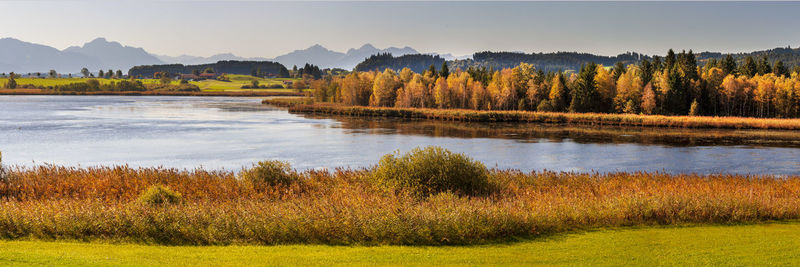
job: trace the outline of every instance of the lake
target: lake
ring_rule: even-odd
[[[288,161],[297,169],[349,167],[364,167],[376,164],[382,155],[398,150],[404,152],[418,146],[435,145],[466,154],[483,162],[490,167],[536,170],[599,172],[632,171],[663,171],[671,173],[800,174],[800,134],[793,132],[619,128],[594,128],[524,124],[491,124],[421,121],[405,121],[397,119],[336,117],[287,113],[285,109],[263,105],[255,98],[135,96],[0,96],[0,148],[5,165],[31,166],[48,163],[73,166],[119,165],[238,170],[260,160],[275,159]]]

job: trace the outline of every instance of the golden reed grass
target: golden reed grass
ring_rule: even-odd
[[[31,168],[9,168],[7,179],[0,181],[0,239],[45,239],[104,240],[183,245],[231,244],[406,244],[410,245],[473,244],[527,238],[560,232],[607,227],[650,225],[717,224],[753,223],[776,220],[794,220],[800,218],[800,177],[743,176],[733,175],[673,175],[661,173],[576,173],[491,171],[489,179],[495,189],[486,195],[468,197],[444,192],[423,198],[404,190],[387,190],[372,182],[370,169],[298,172],[299,180],[289,185],[257,186],[229,171],[181,170],[158,168],[101,167],[77,168],[47,165]],[[151,186],[163,186],[181,194],[182,202],[168,205],[149,205],[136,199]]]
[[[569,124],[590,125],[626,126],[647,127],[706,128],[733,129],[800,130],[800,119],[755,118],[741,117],[672,116],[656,115],[585,113],[538,112],[530,111],[514,111],[450,109],[404,108],[382,107],[346,106],[339,104],[324,103],[305,104],[277,99],[267,99],[261,103],[288,107],[290,112],[331,114],[338,115],[372,117],[394,117],[427,119],[449,121],[482,122],[512,122]]]

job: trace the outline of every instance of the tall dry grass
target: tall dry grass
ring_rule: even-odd
[[[624,173],[602,174],[540,172],[522,173],[515,171],[495,170],[490,172],[489,179],[493,189],[490,193],[472,196],[444,192],[422,197],[407,190],[385,190],[375,183],[370,170],[305,171],[291,184],[257,186],[229,171],[181,170],[158,168],[103,167],[83,168],[42,166],[33,168],[9,168],[9,179],[0,182],[0,238],[10,239],[29,238],[45,239],[112,240],[179,245],[316,243],[325,244],[474,244],[602,227],[645,225],[716,224],[751,223],[774,220],[792,220],[800,218],[800,177],[741,176],[733,175],[674,175],[659,173]],[[174,204],[151,205],[137,199],[152,186],[163,186],[181,195],[181,201]]]

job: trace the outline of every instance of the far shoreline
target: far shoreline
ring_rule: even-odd
[[[180,91],[105,91],[83,92],[61,92],[38,89],[0,89],[0,95],[73,95],[90,96],[94,95],[101,96],[213,96],[236,97],[273,97],[278,96],[289,97],[306,96],[301,92],[287,92],[265,91],[202,91],[198,92]]]
[[[416,108],[381,107],[363,106],[352,106],[330,103],[315,103],[312,98],[279,99],[264,99],[262,103],[286,108],[291,112],[310,114],[324,114],[363,117],[389,117],[413,119],[422,119],[442,121],[533,123],[599,126],[626,126],[656,128],[715,129],[748,130],[800,130],[800,119],[736,117],[682,116],[604,113],[580,113],[548,112],[505,110],[483,110]]]

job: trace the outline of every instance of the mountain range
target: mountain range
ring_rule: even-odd
[[[332,51],[318,44],[301,50],[297,50],[274,58],[255,57],[251,58],[237,56],[231,53],[218,54],[208,57],[185,55],[176,56],[158,55],[152,54],[141,48],[126,46],[114,41],[98,38],[80,46],[72,46],[63,50],[59,50],[53,47],[23,41],[12,38],[1,38],[0,43],[0,72],[16,72],[20,73],[41,72],[46,72],[52,69],[64,73],[78,73],[84,67],[93,72],[102,69],[127,70],[134,66],[165,64],[177,64],[191,65],[213,63],[225,60],[252,61],[273,61],[278,62],[289,68],[296,66],[301,67],[307,63],[313,64],[323,68],[334,68],[353,69],[356,65],[372,55],[382,53],[390,53],[396,56],[420,53],[416,50],[408,46],[401,48],[391,47],[382,50],[367,43],[359,48],[352,48],[345,52]],[[451,54],[439,55],[448,60],[455,59]]]
[[[539,53],[526,54],[521,52],[480,52],[467,57],[454,57],[450,54],[441,54],[431,53],[424,55],[410,47],[392,47],[380,49],[368,44],[342,52],[333,51],[317,44],[301,50],[296,50],[271,59],[262,57],[248,58],[227,53],[204,57],[187,55],[175,56],[154,55],[141,48],[126,46],[114,41],[98,38],[80,46],[74,46],[61,50],[45,45],[26,42],[11,38],[1,38],[0,43],[0,73],[16,72],[21,73],[46,72],[53,69],[61,73],[79,73],[84,66],[93,72],[110,69],[126,71],[135,66],[169,64],[199,65],[229,60],[244,61],[271,61],[280,63],[290,70],[294,66],[303,67],[307,62],[323,68],[339,68],[350,70],[374,55],[385,55],[389,53],[395,58],[383,56],[376,58],[366,65],[371,69],[393,68],[429,66],[430,62],[446,60],[452,69],[474,66],[479,67],[503,68],[516,65],[522,62],[530,63],[540,69],[555,70],[577,69],[581,64],[591,61],[608,65],[618,62],[632,63],[649,56],[631,53],[609,57],[577,52]],[[770,62],[781,60],[787,67],[800,66],[800,49],[786,47],[766,50],[731,54],[740,64],[748,55],[760,58],[766,56]],[[710,52],[697,53],[697,61],[704,62],[713,58],[719,59],[729,54]]]

